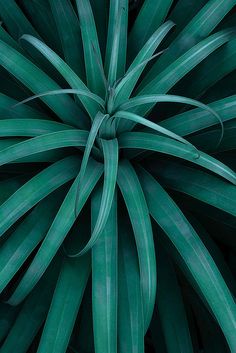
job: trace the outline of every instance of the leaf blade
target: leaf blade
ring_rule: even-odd
[[[139,172],[147,201],[151,215],[164,231],[173,243],[188,267],[197,282],[202,293],[212,310],[228,342],[230,349],[234,351],[236,344],[236,339],[234,333],[236,326],[236,306],[234,300],[219,271],[210,255],[194,230],[178,207],[155,179],[148,173],[142,169]],[[161,200],[156,208],[156,200]]]

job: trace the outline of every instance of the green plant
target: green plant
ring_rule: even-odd
[[[0,0],[0,15],[3,23],[0,29],[0,163],[1,167],[0,194],[0,274],[1,310],[0,327],[1,353],[22,352],[54,353],[72,352],[121,353],[140,353],[154,349],[157,353],[236,352],[235,255],[236,250],[234,236],[236,208],[235,139],[236,98],[231,89],[236,66],[235,14],[231,11],[236,4],[236,0],[159,0],[133,1],[129,12],[127,0],[76,0]],[[146,350],[143,344],[146,333]]]

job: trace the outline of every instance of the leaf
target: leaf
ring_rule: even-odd
[[[148,75],[147,80],[158,75],[162,71],[175,60],[188,50],[205,38],[212,32],[217,25],[233,7],[236,3],[236,0],[209,0],[200,10],[181,32],[178,36],[172,43],[169,47],[169,50],[163,56],[154,66],[150,71]]]
[[[72,70],[77,73],[80,78],[84,78],[84,67],[83,58],[81,54],[82,50],[81,33],[78,19],[72,5],[69,1],[63,0],[49,0],[50,5],[53,18],[54,18],[61,42],[65,59],[65,60]]]
[[[157,297],[159,313],[168,353],[180,353],[184,352],[193,353],[193,349],[191,339],[189,328],[183,300],[180,288],[177,279],[173,265],[169,259],[167,253],[163,249],[158,246],[158,262],[157,266],[158,270],[158,292]]]
[[[121,110],[128,110],[137,107],[141,105],[146,105],[146,108],[147,107],[149,103],[168,102],[178,103],[192,105],[207,111],[209,112],[217,119],[221,126],[221,135],[219,141],[219,145],[223,137],[224,131],[224,127],[220,117],[215,111],[206,105],[200,102],[186,97],[171,95],[163,94],[165,95],[148,95],[135,97],[128,100],[127,103],[122,104],[119,108]]]
[[[93,94],[93,93],[82,91],[84,90],[72,89],[61,89],[59,90],[54,90],[41,93],[30,97],[22,101],[18,102],[15,106],[19,106],[20,105],[41,97],[57,95],[68,94],[76,94],[79,96],[84,96],[89,98],[100,105],[100,107],[104,109],[105,108],[104,106],[105,102],[99,97],[98,96]]]
[[[89,0],[76,0],[77,8],[79,16],[80,25],[83,45],[85,66],[86,72],[87,84],[89,89],[100,96],[104,96],[104,83],[103,78],[101,72],[101,68],[103,67],[97,33],[91,6]]]
[[[0,26],[0,38],[3,42],[7,43],[7,44],[15,49],[20,52],[23,52],[23,50],[17,41],[15,41],[12,37],[7,31],[7,30],[3,28],[2,23],[1,21]]]
[[[119,163],[118,177],[117,181],[126,205],[133,229],[137,248],[140,271],[143,307],[144,319],[144,332],[146,332],[150,323],[154,307],[156,292],[156,265],[155,252],[153,240],[152,228],[148,209],[142,189],[137,176],[131,164],[126,160]]]
[[[39,173],[27,182],[3,203],[0,207],[0,235],[3,235],[5,231],[9,229],[15,222],[42,199],[61,186],[75,177],[80,165],[80,160],[78,157],[72,156],[59,161],[50,166]]]
[[[128,23],[128,0],[117,0],[110,2],[109,17],[108,29],[106,49],[105,66],[105,72],[107,75],[110,86],[112,86],[117,79],[123,76],[125,72],[126,60],[127,31]]]
[[[118,261],[119,259],[118,288],[118,345],[120,353],[144,353],[144,329],[141,287],[140,284],[140,275],[139,270],[138,257],[131,227],[130,228],[129,220],[122,215],[119,219],[119,254]]]
[[[19,143],[14,144],[0,151],[0,165],[6,164],[18,159],[38,153],[64,147],[77,147],[86,145],[88,135],[87,131],[81,130],[63,130],[65,131],[60,131],[42,135],[29,139]]]
[[[164,21],[170,8],[172,4],[173,0],[162,0],[157,3],[155,0],[145,0],[141,9],[136,19],[130,34],[129,37],[129,49],[132,56],[136,55],[138,52],[147,41],[148,39]]]
[[[31,22],[28,18],[32,17],[27,12],[27,10],[25,14],[21,8],[23,4],[20,6],[13,0],[9,0],[9,2],[4,4],[1,1],[0,8],[0,14],[9,32],[13,37],[17,43],[22,35],[26,33],[32,35],[36,37],[40,37],[38,33],[33,26]],[[31,59],[46,73],[51,77],[54,77],[57,81],[57,76],[48,63],[42,58],[37,51],[31,49],[30,51],[28,47],[24,47],[24,51],[22,51],[22,44],[20,47],[20,52],[24,52],[24,55]],[[40,18],[39,9],[35,17]],[[48,41],[51,34],[48,34],[47,39]],[[44,10],[44,18],[47,16]],[[27,7],[28,8],[30,7],[30,3]],[[18,48],[14,45],[15,49]]]
[[[23,353],[27,352],[30,346],[36,335],[40,329],[46,317],[50,304],[57,277],[58,264],[53,263],[54,267],[52,267],[45,275],[37,286],[32,292],[26,300],[23,305],[21,310],[16,319],[4,343],[1,348],[2,353],[7,353],[13,351],[17,341],[17,350],[19,353]]]
[[[68,149],[67,151],[62,149],[57,149],[55,150],[51,150],[43,152],[37,153],[36,154],[21,158],[11,162],[11,164],[14,164],[16,169],[16,165],[27,163],[29,166],[29,163],[53,163],[70,155],[71,155],[71,151]]]
[[[42,334],[37,352],[50,353],[56,352],[57,353],[62,353],[66,352],[75,321],[77,316],[91,268],[90,256],[87,255],[78,259],[68,259],[64,260],[54,293]]]
[[[184,87],[188,87],[188,95],[191,97],[202,97],[205,92],[209,89],[215,84],[235,70],[236,66],[234,60],[232,60],[236,53],[236,41],[234,36],[225,46],[221,48],[198,66],[191,74],[191,78],[186,77],[180,88],[179,87],[180,92],[185,91]]]
[[[97,0],[90,0],[90,2],[93,12],[94,18],[96,25],[97,32],[101,53],[103,60],[105,56],[106,45],[107,33],[108,22],[109,6],[107,0],[100,0],[98,3]],[[103,11],[100,10],[103,9]]]
[[[18,102],[10,97],[4,94],[0,93],[0,119],[49,119],[45,114],[27,105],[15,106]]]
[[[100,208],[97,220],[88,243],[85,246],[80,252],[74,255],[70,255],[73,257],[81,256],[94,246],[95,243],[97,242],[103,231],[110,213],[113,201],[114,196],[117,177],[118,161],[118,144],[117,139],[108,140],[100,139],[103,151],[104,157],[104,176],[103,191],[102,195]]]
[[[228,181],[229,181],[236,186],[236,173],[231,169],[216,159],[207,154],[203,152],[199,151],[199,158],[194,158],[192,148],[187,146],[168,138],[152,134],[135,132],[128,132],[120,135],[119,140],[119,144],[120,148],[124,148],[149,150],[167,154],[189,161],[219,175]]]
[[[47,91],[60,89],[60,87],[48,76],[40,69],[22,55],[12,48],[5,43],[0,40],[0,49],[1,53],[0,60],[0,65],[4,67],[8,72],[18,79],[21,83],[32,91],[36,94]],[[63,121],[66,123],[78,126],[78,127],[82,126],[79,121],[78,116],[80,116],[80,111],[79,107],[75,104],[71,98],[67,96],[53,97],[49,97],[41,98],[61,119]]]
[[[0,12],[1,18],[6,26],[12,37],[17,41],[22,34],[27,33],[37,35],[37,33],[29,21],[24,15],[14,0],[10,0],[6,2],[1,0],[0,4]]]
[[[117,319],[118,283],[118,259],[117,224],[117,204],[116,195],[114,195],[110,212],[107,221],[99,238],[92,248],[92,299],[93,321],[94,341],[96,353],[113,353],[117,352]],[[92,228],[96,227],[97,220],[100,212],[102,195],[103,191],[101,186],[92,197]]]
[[[204,297],[214,314],[225,336],[231,350],[234,351],[236,347],[236,338],[234,334],[236,327],[236,306],[234,300],[219,271],[210,255],[198,236],[183,214],[174,202],[164,190],[152,176],[142,169],[139,173],[149,209],[152,216],[170,239],[183,259],[196,281]]]
[[[114,35],[112,39],[112,45],[108,71],[108,83],[111,88],[114,84],[117,78],[117,70],[119,62],[118,63],[119,53],[120,36],[121,28],[121,7],[116,15],[115,21],[115,26],[116,30],[112,32],[114,33]],[[112,3],[110,3],[110,6],[112,6]]]
[[[138,123],[148,127],[155,131],[156,131],[184,144],[186,146],[192,147],[192,152],[197,150],[197,149],[186,140],[179,136],[164,128],[159,125],[152,122],[136,114],[124,111],[118,111],[114,116],[120,119],[123,119],[130,120],[134,123]],[[120,135],[123,136],[123,134]]]
[[[90,91],[87,87],[83,82],[69,66],[54,52],[45,44],[41,41],[34,37],[29,35],[23,35],[22,39],[27,41],[41,53],[46,59],[50,61],[50,62],[63,77],[73,89],[79,89],[85,96],[86,92],[88,95],[92,93]],[[92,119],[93,119],[97,111],[97,105],[90,101],[87,97],[79,96],[79,98]],[[82,116],[85,121],[85,116],[81,114],[77,116]]]
[[[19,225],[16,229],[0,248],[0,274],[1,278],[0,287],[0,293],[2,291],[25,262],[36,247],[43,239],[47,232],[50,226],[56,211],[62,198],[61,194],[62,190],[59,189],[59,193],[55,192],[50,195],[37,205],[33,210]],[[38,222],[39,218],[41,222]]]
[[[160,125],[168,129],[181,136],[185,136],[190,134],[212,126],[216,125],[217,121],[211,112],[197,108],[174,116],[170,118],[160,122]],[[226,122],[227,121],[235,118],[236,110],[236,96],[230,96],[209,104],[209,107],[215,111],[220,117],[222,122]]]
[[[182,165],[180,166],[173,164],[167,163],[169,164],[159,169],[158,174],[164,184],[165,185],[178,191],[189,195],[194,198],[213,206],[230,214],[236,217],[236,191],[235,186],[206,173],[199,170],[193,169]]]
[[[204,0],[200,0],[197,2],[189,2],[189,0],[181,0],[176,3],[171,10],[169,16],[168,14],[168,18],[172,20],[173,22],[178,24],[175,29],[174,33],[168,38],[167,42],[167,46],[174,41],[174,40],[177,36],[186,26],[193,18],[203,7],[206,3],[206,1]]]
[[[59,37],[58,32],[56,29],[56,22],[54,21],[53,14],[50,8],[49,1],[47,0],[42,1],[38,0],[33,0],[29,2],[28,0],[23,0],[22,2],[24,13],[25,11],[26,15],[30,20],[42,38],[47,41],[47,42],[51,48],[61,55],[62,51],[61,41]],[[24,30],[22,34],[28,33],[33,35],[34,34]]]
[[[29,294],[46,270],[73,225],[75,221],[74,212],[73,213],[77,188],[78,184],[78,176],[72,185],[63,202],[46,236],[33,260],[10,299],[7,301],[12,305],[16,305],[22,301]],[[80,199],[79,210],[81,210],[101,176],[102,172],[102,166],[98,163],[90,159],[85,176],[86,176],[84,184],[82,184]]]
[[[71,130],[71,126],[56,122],[46,120],[34,119],[4,119],[0,121],[0,137],[15,136],[25,136],[34,137],[49,133],[58,132],[64,130]]]
[[[175,25],[170,21],[168,21],[159,28],[158,28],[144,45],[135,58],[127,71],[125,75],[117,85],[115,89],[115,95],[114,99],[115,103],[115,108],[121,104],[128,99],[139,79],[146,65],[150,60],[155,51],[170,30]]]
[[[103,114],[100,112],[98,112],[95,117],[88,135],[87,141],[85,147],[85,149],[80,170],[79,177],[78,189],[76,193],[75,204],[75,217],[77,214],[77,206],[79,201],[80,185],[83,180],[84,176],[87,166],[87,164],[89,160],[90,154],[94,145],[97,135],[102,124],[107,120],[108,116],[107,114]]]
[[[236,148],[236,138],[235,140],[236,132],[236,128],[235,121],[232,121],[232,125],[231,123],[227,128],[225,128],[224,136],[219,146],[216,142],[217,140],[217,134],[218,136],[220,130],[216,129],[198,134],[195,136],[191,136],[190,139],[192,141],[198,146],[202,149],[207,152],[213,153],[217,153],[226,151],[235,150]]]
[[[197,65],[203,60],[216,50],[229,41],[232,37],[232,31],[225,30],[214,34],[198,43],[182,55],[166,68],[159,74],[153,78],[151,82],[144,87],[139,91],[139,95],[154,94],[159,94],[168,92],[171,88],[187,74]],[[146,112],[147,110],[143,108],[142,111]]]

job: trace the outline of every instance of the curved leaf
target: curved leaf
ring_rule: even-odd
[[[151,215],[171,240],[183,259],[197,283],[204,297],[214,314],[226,338],[232,352],[236,349],[236,338],[234,333],[236,329],[236,305],[234,299],[225,283],[223,278],[213,260],[197,234],[175,203],[153,177],[145,171],[140,169],[139,173]],[[158,208],[157,206],[158,199]]]
[[[19,102],[13,106],[13,108],[20,105],[41,97],[58,95],[69,94],[76,94],[79,96],[84,96],[89,98],[94,101],[100,105],[100,107],[104,109],[104,101],[98,96],[92,93],[77,89],[62,89],[58,90],[54,90],[41,93],[30,97],[24,100]]]
[[[55,132],[38,136],[34,138],[26,140],[22,142],[14,144],[0,151],[0,165],[3,165],[24,157],[32,155],[41,152],[59,148],[64,147],[78,147],[86,145],[88,135],[87,131],[71,130],[65,130],[63,131]]]
[[[164,128],[159,125],[152,122],[147,119],[140,116],[136,114],[124,111],[118,111],[114,116],[121,119],[131,120],[132,122],[141,124],[152,129],[153,130],[165,135],[178,141],[182,143],[186,146],[192,147],[192,153],[193,151],[197,152],[196,148],[192,145],[186,140],[179,136]],[[122,133],[121,136],[123,135]]]
[[[97,220],[95,225],[90,239],[86,245],[78,254],[70,255],[71,257],[75,257],[80,256],[87,252],[98,240],[102,233],[108,219],[112,205],[114,196],[116,183],[118,166],[118,144],[117,139],[108,140],[100,139],[103,150],[104,158],[104,176],[103,191],[102,195],[100,208]]]
[[[146,332],[150,323],[154,307],[156,292],[156,263],[151,221],[150,221],[148,209],[142,189],[137,176],[133,168],[129,162],[125,160],[119,163],[118,177],[117,181],[125,202],[133,229],[137,248],[140,270],[141,283],[144,319],[144,331]]]
[[[181,167],[175,164],[169,163],[157,171],[159,177],[161,177],[162,182],[167,186],[176,190],[187,194],[207,204],[211,205],[232,215],[236,217],[236,190],[235,186],[228,183],[204,172],[181,165]]]
[[[72,156],[59,161],[50,166],[39,173],[27,182],[3,203],[0,207],[0,235],[3,235],[5,231],[9,229],[15,222],[42,199],[61,186],[75,177],[78,172],[80,164],[80,158]]]
[[[2,93],[0,93],[0,119],[50,119],[44,113],[26,105],[18,106],[14,106],[19,102],[14,99]]]
[[[157,2],[156,0],[145,0],[132,28],[129,38],[129,47],[132,55],[134,56],[142,47],[148,39],[154,32],[164,21],[170,8],[172,4],[173,0],[162,0]]]
[[[178,36],[172,43],[169,47],[169,50],[163,56],[154,66],[149,73],[149,78],[155,77],[162,71],[172,62],[178,58],[178,57],[196,44],[202,39],[206,38],[214,29],[217,25],[224,17],[236,4],[236,0],[209,0],[200,10],[181,32]]]
[[[212,113],[202,109],[197,108],[174,116],[160,122],[159,124],[164,127],[168,129],[181,136],[185,136],[198,131],[212,126],[217,124],[216,120]],[[220,116],[222,123],[227,121],[235,118],[236,114],[236,96],[231,96],[209,104],[208,106]]]
[[[143,105],[148,105],[149,103],[168,102],[178,103],[192,105],[207,111],[210,113],[217,119],[221,126],[221,134],[219,142],[219,144],[222,139],[224,131],[224,127],[220,117],[213,109],[207,106],[207,105],[193,99],[185,97],[173,95],[169,95],[165,94],[166,95],[147,95],[135,97],[130,99],[119,107],[120,110],[127,110]]]
[[[155,51],[167,34],[173,27],[175,23],[168,21],[155,31],[137,55],[128,69],[125,75],[121,80],[115,89],[115,98],[114,96],[115,103],[115,107],[119,106],[122,103],[127,99],[128,99],[140,77],[146,65],[152,57]]]
[[[60,87],[40,69],[29,60],[8,45],[2,41],[0,41],[0,51],[1,49],[0,65],[4,67],[8,72],[17,78],[21,83],[27,87],[36,94],[47,91],[60,89]],[[66,123],[78,126],[79,127],[84,125],[78,120],[78,116],[82,116],[81,110],[73,101],[70,97],[66,96],[60,96],[59,98],[51,97],[46,97],[41,99]]]
[[[0,122],[0,137],[15,136],[26,136],[33,137],[45,134],[62,131],[63,130],[72,130],[72,127],[68,125],[56,122],[46,120],[34,119],[2,119]]]
[[[192,149],[171,139],[164,137],[152,134],[135,132],[128,132],[120,135],[119,140],[119,144],[121,148],[140,149],[149,150],[167,154],[187,160],[197,165],[199,165],[219,175],[229,181],[236,186],[236,173],[231,169],[216,159],[207,154],[203,152],[199,151],[199,158],[193,158],[193,154]]]
[[[73,225],[75,221],[74,210],[76,191],[78,184],[78,175],[65,198],[42,244],[30,265],[14,292],[8,301],[9,304],[16,305],[22,301],[27,296],[37,283],[49,265]],[[82,184],[80,199],[79,198],[79,212],[83,207],[102,174],[102,166],[98,163],[92,160],[90,160],[87,167],[85,176],[86,176],[84,184]]]
[[[87,164],[89,160],[90,154],[94,145],[97,135],[102,124],[107,120],[108,116],[107,114],[103,114],[100,112],[98,112],[95,117],[90,130],[88,136],[83,157],[80,171],[79,175],[79,179],[78,188],[76,193],[75,206],[75,217],[77,214],[77,206],[79,202],[80,185],[83,180],[87,165]]]
[[[50,268],[37,286],[32,292],[26,300],[23,305],[4,343],[1,348],[2,353],[6,353],[10,352],[16,348],[14,348],[17,341],[17,349],[19,353],[25,353],[28,349],[41,327],[46,317],[50,304],[58,273],[58,264],[54,263],[52,268]],[[37,304],[40,302],[40,305]]]
[[[140,95],[149,94],[158,94],[167,92],[179,81],[197,65],[213,52],[226,43],[232,38],[232,31],[225,30],[214,34],[207,38],[203,40],[192,48],[182,55],[171,64],[159,74],[148,84],[143,88],[139,92]],[[142,111],[146,111],[148,110],[143,108]]]
[[[1,278],[0,287],[0,293],[3,290],[17,272],[27,259],[46,234],[48,230],[62,198],[61,194],[62,190],[59,189],[59,193],[53,193],[46,198],[36,206],[33,210],[20,224],[7,240],[0,248],[0,274]]]
[[[38,39],[29,35],[25,35],[21,38],[28,42],[32,45],[38,50],[39,50],[42,55],[44,55],[64,78],[73,89],[78,89],[85,93],[91,93],[87,87],[79,77],[75,73],[55,52],[51,50],[48,46]],[[79,97],[82,103],[92,119],[96,113],[96,105],[92,104],[90,100],[85,97]]]

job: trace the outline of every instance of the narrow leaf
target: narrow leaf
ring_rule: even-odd
[[[232,215],[236,217],[236,191],[235,186],[228,183],[204,172],[181,165],[173,164],[168,163],[168,164],[159,169],[158,174],[164,184],[165,185],[173,189],[191,196],[192,197],[205,203],[211,205]]]
[[[65,60],[72,70],[77,73],[80,78],[84,78],[84,67],[82,54],[82,49],[81,34],[79,22],[72,5],[70,1],[62,0],[49,0],[50,5],[53,17],[55,21],[62,45]]]
[[[117,281],[118,275],[118,259],[117,228],[117,203],[116,196],[115,194],[112,204],[108,219],[99,238],[92,248],[92,297],[93,319],[94,341],[96,353],[113,353],[117,352],[117,301],[118,297],[117,293],[118,289]],[[96,227],[96,224],[100,211],[102,195],[102,186],[92,195],[92,228]]]
[[[152,57],[155,51],[167,34],[171,29],[175,25],[170,21],[168,21],[159,28],[158,28],[144,45],[133,61],[126,73],[126,74],[122,79],[117,86],[115,90],[115,106],[119,106],[122,103],[127,99],[128,99],[140,77],[146,65]]]
[[[79,130],[66,130],[53,133],[46,134],[30,139],[15,144],[0,151],[0,166],[11,162],[15,160],[41,152],[64,147],[80,147],[86,145],[88,135],[87,131]]]
[[[53,193],[46,198],[36,206],[33,210],[19,225],[16,229],[0,248],[0,274],[1,278],[0,287],[0,293],[3,290],[27,259],[46,234],[54,217],[62,198],[61,192],[63,196],[62,190],[59,189],[59,192]]]
[[[234,334],[236,327],[236,304],[218,269],[210,255],[197,234],[175,203],[153,177],[141,168],[139,173],[151,215],[171,240],[197,282],[200,289],[204,297],[214,314],[226,338],[232,352],[236,349],[236,338]],[[157,206],[158,199],[158,208]]]
[[[34,287],[48,267],[75,221],[74,208],[77,187],[78,185],[78,176],[72,185],[61,206],[44,240],[42,244],[26,272],[21,280],[12,296],[8,301],[12,305],[16,305],[22,301]],[[98,163],[90,159],[85,176],[86,176],[84,185],[82,184],[80,199],[79,210],[81,210],[101,176],[102,172],[102,166]]]
[[[78,259],[68,259],[64,260],[54,293],[42,334],[37,352],[50,353],[66,353],[68,345],[78,312],[91,268],[90,256],[87,255]]]
[[[56,122],[46,120],[34,119],[4,119],[0,121],[0,137],[15,136],[25,136],[34,137],[49,133],[58,132],[64,130],[72,130],[71,126],[64,124]]]
[[[203,152],[199,151],[199,158],[194,158],[192,150],[189,146],[187,146],[168,138],[152,134],[135,132],[128,132],[120,135],[119,140],[119,146],[122,148],[138,149],[149,150],[167,154],[189,161],[219,175],[228,181],[229,181],[236,186],[236,173],[230,168],[221,162],[207,154]]]
[[[23,353],[27,352],[30,346],[36,335],[40,329],[46,317],[50,304],[58,273],[57,264],[54,263],[54,268],[50,268],[37,286],[32,292],[26,300],[23,305],[21,310],[16,319],[1,349],[3,353],[13,352],[17,341],[17,350],[19,353]]]
[[[36,66],[29,60],[5,43],[0,40],[0,51],[1,49],[0,65],[4,67],[7,71],[15,77],[24,85],[36,94],[47,91],[60,89],[60,87],[48,76],[40,69]],[[50,97],[41,98],[64,122],[81,127],[78,117],[82,111],[76,105],[71,98],[67,96],[54,97]]]
[[[103,66],[99,44],[97,34],[96,27],[91,6],[89,0],[76,0],[77,8],[79,16],[80,25],[83,45],[86,74],[88,88],[95,93],[101,96],[104,96],[104,81],[101,72],[101,68]]]
[[[80,164],[80,158],[72,156],[59,161],[48,167],[28,181],[11,196],[0,206],[0,235],[3,235],[5,231],[9,229],[15,222],[42,199],[77,175]]]
[[[118,144],[117,139],[107,140],[101,139],[104,157],[104,178],[103,189],[100,208],[97,220],[95,225],[90,239],[84,248],[77,254],[72,256],[74,257],[83,255],[87,251],[92,248],[101,235],[108,219],[112,205],[114,196],[117,177],[118,163]]]
[[[146,331],[150,323],[154,307],[156,292],[156,263],[153,239],[152,228],[147,205],[145,199],[142,189],[137,176],[129,161],[124,161],[119,163],[118,179],[117,181],[125,202],[133,229],[137,248],[139,262],[141,282],[144,318],[144,331]]]
[[[161,0],[157,2],[154,0],[145,0],[141,9],[136,19],[130,34],[129,39],[129,46],[132,56],[136,55],[148,39],[162,23],[165,19],[170,8],[172,4],[173,0]]]
[[[133,233],[128,220],[122,216],[119,220],[119,255],[118,294],[118,345],[120,353],[144,353],[144,329],[142,299],[138,258],[137,251],[133,237]]]

